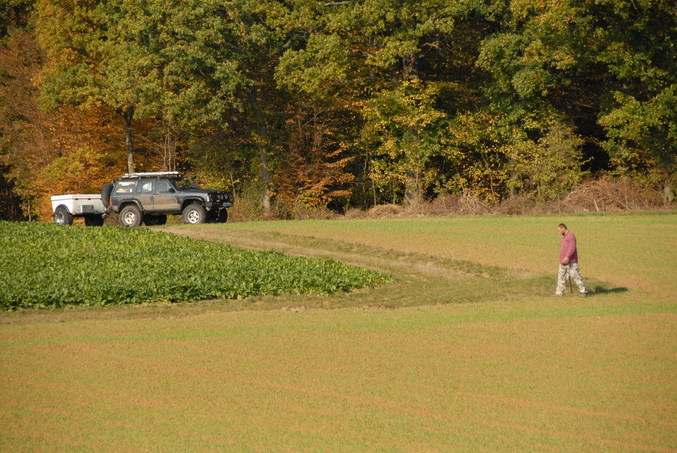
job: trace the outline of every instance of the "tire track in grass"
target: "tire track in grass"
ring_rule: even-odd
[[[208,229],[194,231],[178,227],[167,227],[160,230],[173,234],[215,242],[228,244],[234,247],[257,251],[277,250],[293,256],[304,257],[320,257],[333,259],[351,265],[382,272],[391,271],[408,274],[418,274],[451,280],[465,280],[471,278],[487,278],[500,279],[508,277],[513,278],[529,278],[535,276],[534,272],[513,270],[492,266],[411,253],[404,253],[372,246],[361,245],[358,252],[353,251],[353,244],[337,241],[327,244],[326,240],[277,234],[271,239],[264,239],[248,236],[246,231],[229,232],[232,236],[220,236]]]

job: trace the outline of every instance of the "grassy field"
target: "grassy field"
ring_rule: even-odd
[[[229,225],[234,230],[269,232],[340,240],[382,248],[468,261],[514,269],[522,269],[551,274],[556,271],[559,238],[555,226],[564,221],[578,237],[581,266],[585,274],[615,283],[622,287],[645,290],[654,296],[661,295],[674,299],[677,286],[675,275],[677,256],[674,249],[677,244],[677,215],[673,211],[655,214],[585,215],[523,217],[519,216],[488,216],[445,218],[361,219],[336,222],[313,221],[295,222],[264,222]]]
[[[0,451],[497,451],[677,451],[677,285],[673,276],[677,273],[677,215],[671,213],[569,217],[493,217],[249,223],[166,228],[170,231],[254,249],[276,249],[295,255],[324,256],[390,273],[396,281],[388,285],[328,296],[267,296],[246,300],[6,313],[0,315]],[[564,220],[579,237],[581,268],[595,292],[591,297],[553,299],[558,240],[554,226]]]

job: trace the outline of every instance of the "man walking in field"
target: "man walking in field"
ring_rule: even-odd
[[[578,259],[576,241],[575,235],[569,231],[566,225],[562,223],[557,227],[559,232],[562,236],[560,250],[558,277],[558,281],[555,296],[560,297],[563,295],[567,281],[571,276],[578,287],[580,296],[586,296],[587,294],[578,264]]]

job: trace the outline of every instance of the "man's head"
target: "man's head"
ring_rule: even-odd
[[[562,223],[560,224],[559,224],[557,228],[560,234],[563,236],[568,232],[568,229],[566,225]]]

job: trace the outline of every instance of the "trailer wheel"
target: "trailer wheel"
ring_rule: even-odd
[[[140,210],[134,205],[128,205],[121,210],[119,217],[119,221],[122,226],[133,227],[139,226],[142,222],[142,214]]]
[[[84,221],[86,226],[103,226],[104,222],[104,220],[103,216],[99,215],[88,215],[84,217]]]
[[[228,220],[228,212],[226,208],[222,208],[218,213],[217,218],[217,222],[222,223],[226,223]]]
[[[182,219],[184,224],[198,224],[205,223],[207,215],[205,208],[202,205],[195,203],[189,205],[183,210],[182,215]]]
[[[65,206],[58,206],[54,213],[54,219],[57,224],[62,225],[72,225],[73,221],[73,216],[68,210]]]

